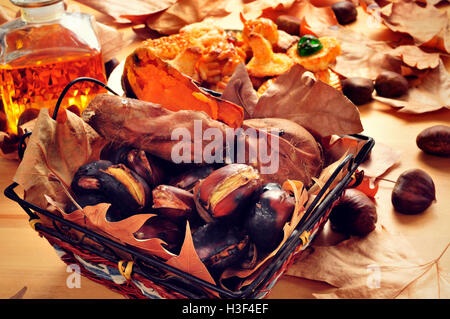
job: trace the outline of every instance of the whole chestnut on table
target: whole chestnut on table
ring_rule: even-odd
[[[450,126],[446,125],[435,125],[424,130],[417,136],[416,141],[417,146],[423,151],[430,154],[439,156],[446,157],[450,156]]]
[[[405,214],[417,214],[424,211],[436,200],[435,193],[435,186],[431,177],[424,171],[420,169],[411,169],[402,173],[397,180],[393,190],[391,200],[396,211]]]
[[[341,81],[342,86],[342,90],[345,96],[351,100],[355,105],[360,105],[368,103],[372,100],[372,93],[374,89],[373,81],[369,79],[357,77],[352,78],[348,78]]]
[[[345,190],[343,194],[331,211],[329,217],[331,227],[334,231],[350,235],[363,236],[367,235],[375,229],[377,220],[377,215],[376,206],[369,197],[362,192],[352,188],[350,188]]]
[[[375,81],[375,89],[378,95],[383,97],[394,98],[399,97],[407,93],[409,86],[408,82],[405,77],[395,72],[388,71],[384,71],[378,75]]]
[[[331,7],[339,23],[339,24],[344,25],[355,21],[357,17],[357,13],[356,6],[350,1],[341,1],[333,4]]]

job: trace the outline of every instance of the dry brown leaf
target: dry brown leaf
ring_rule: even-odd
[[[152,238],[143,240],[137,239],[134,235],[141,227],[153,217],[156,215],[152,214],[137,214],[116,222],[111,222],[107,221],[106,214],[111,204],[102,203],[97,205],[84,207],[83,210],[77,210],[69,214],[62,213],[63,217],[68,220],[78,224],[91,230],[95,230],[117,239],[121,242],[143,250],[153,255],[157,256],[166,260],[173,257],[174,255],[163,248],[164,241],[158,238]],[[47,200],[51,203],[51,202],[47,196]]]
[[[335,134],[351,134],[361,132],[363,128],[360,119],[360,115],[356,106],[339,91],[321,81],[317,81],[311,73],[299,65],[295,65],[287,72],[279,76],[276,80],[264,93],[259,99],[252,117],[257,118],[273,117],[284,118],[294,121],[307,129],[322,136],[327,136]]]
[[[291,15],[302,19],[302,25],[308,26],[308,30],[316,34],[321,32],[331,26],[337,25],[338,23],[333,11],[330,7],[324,5],[328,4],[329,1],[319,0],[314,1],[306,0],[295,0],[293,1],[255,1],[255,5],[251,3],[245,7],[244,13],[247,18],[255,18],[262,16],[271,19],[275,21],[277,17],[283,14]],[[313,2],[321,7],[316,7],[312,2]]]
[[[209,17],[224,17],[230,13],[227,8],[227,2],[223,0],[180,0],[162,13],[150,16],[146,21],[146,24],[150,29],[155,30],[162,34],[172,34],[178,32],[180,28],[191,23],[200,22]]]
[[[346,28],[341,28],[338,30],[328,30],[320,35],[323,36],[331,36],[336,38],[341,47],[341,54],[336,59],[336,64],[331,67],[335,72],[345,77],[360,77],[374,79],[383,71],[393,71],[399,73],[401,72],[401,62],[400,58],[392,54],[392,48],[384,42],[372,40],[362,34]]]
[[[25,192],[24,200],[44,209],[51,208],[43,195],[48,195],[57,202],[65,204],[68,200],[60,185],[48,179],[49,174],[53,174],[68,188],[76,171],[81,166],[91,161],[99,159],[100,152],[105,142],[96,132],[79,117],[73,113],[60,110],[59,114],[67,113],[65,122],[55,121],[50,117],[48,109],[41,109],[22,161],[19,166],[13,179],[24,188]]]
[[[396,99],[382,97],[374,94],[373,98],[376,100],[397,108],[400,108],[399,112],[412,113],[422,113],[435,111],[444,108],[450,108],[450,76],[441,60],[438,67],[429,71],[427,75],[422,80],[418,86],[409,88],[408,93],[405,95]]]
[[[191,232],[190,227],[188,222],[186,226],[185,238],[179,255],[171,258],[166,262],[169,265],[186,272],[198,278],[210,283],[215,284],[214,280],[204,264],[203,264],[195,250],[194,246]]]
[[[113,58],[127,45],[129,41],[125,41],[125,40],[121,32],[114,28],[99,22],[96,23],[98,37],[102,50],[103,61],[106,62]]]
[[[401,152],[393,149],[387,145],[379,142],[376,142],[372,150],[368,159],[359,165],[359,169],[364,171],[364,176],[374,179],[382,175],[387,172],[387,170],[397,163],[400,160]]]
[[[383,11],[381,11],[381,17],[385,25],[394,32],[399,32],[408,34],[413,37],[416,45],[421,45],[430,41],[434,38],[440,38],[443,42],[444,49],[449,53],[450,51],[450,19],[447,12],[436,8],[432,4],[428,4],[424,7],[413,1],[400,1],[392,4],[392,6],[387,14]]]
[[[439,65],[440,57],[439,53],[428,53],[422,50],[418,47],[413,45],[404,45],[397,47],[392,51],[392,55],[397,56],[402,59],[405,64],[411,67],[421,70],[431,68],[435,68]]]
[[[0,24],[2,24],[6,22],[11,20],[12,18],[10,14],[0,5]]]
[[[402,237],[389,231],[383,225],[378,225],[375,231],[364,237],[352,237],[334,246],[312,246],[297,260],[291,266],[287,271],[288,275],[326,282],[338,289],[328,294],[314,294],[318,298],[396,298],[426,271],[429,267],[429,263],[423,264],[411,244]]]
[[[253,113],[258,100],[258,97],[254,89],[245,66],[242,62],[236,68],[232,76],[228,82],[222,94],[221,98],[232,102],[238,105],[242,106],[245,112],[245,119],[250,118]]]
[[[74,0],[79,2],[111,17],[118,23],[128,23],[131,21],[138,24],[145,23],[146,18],[151,15],[162,11],[168,8],[177,2],[177,0],[129,0],[125,1],[121,0],[104,0],[100,1],[96,0]]]

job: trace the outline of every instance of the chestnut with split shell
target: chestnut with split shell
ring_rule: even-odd
[[[249,205],[250,200],[254,193],[261,185],[261,179],[258,171],[254,168],[245,164],[230,164],[216,170],[197,185],[194,190],[194,199],[197,209],[198,214],[207,222],[212,222],[218,219],[235,217]]]
[[[150,189],[145,181],[134,172],[122,164],[114,165],[109,161],[99,160],[84,165],[79,168],[75,174],[71,184],[71,188],[76,195],[80,195],[90,193],[95,193],[103,195],[111,203],[122,210],[124,215],[139,212],[149,204],[151,200],[151,196]]]
[[[158,215],[160,215],[176,221],[185,221],[191,218],[195,212],[195,206],[193,194],[187,191],[173,186],[167,185],[160,185],[153,189],[152,193],[153,197],[153,208],[157,211]]]

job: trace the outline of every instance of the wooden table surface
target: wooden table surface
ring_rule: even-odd
[[[384,177],[394,181],[405,169],[420,168],[428,172],[435,181],[437,202],[422,214],[414,216],[402,215],[394,212],[390,199],[393,184],[382,181],[376,198],[379,220],[411,241],[419,254],[425,261],[436,258],[450,241],[449,225],[450,221],[450,160],[425,154],[418,149],[415,142],[417,134],[424,129],[435,124],[443,124],[450,125],[450,110],[446,109],[422,115],[411,115],[399,113],[390,107],[376,102],[359,107],[364,128],[364,133],[402,153],[400,163],[394,167]],[[18,162],[0,157],[0,243],[0,298],[9,298],[26,286],[25,298],[59,298],[63,299],[94,298],[124,298],[102,286],[83,277],[79,288],[69,288],[66,283],[69,273],[66,266],[45,239],[41,238],[29,226],[28,217],[16,203],[4,197],[3,191],[12,181]],[[334,288],[324,283],[307,280],[289,276],[283,276],[274,287],[268,298],[313,298],[313,293],[331,292]],[[116,57],[120,60],[126,57],[137,44],[135,40],[131,45],[123,49]],[[122,30],[127,37],[133,37],[133,33],[128,27]],[[8,0],[0,0],[0,5],[11,6]],[[79,5],[81,11],[92,12],[89,8]],[[446,62],[447,68],[449,64],[448,58]],[[444,265],[448,270],[449,265]]]

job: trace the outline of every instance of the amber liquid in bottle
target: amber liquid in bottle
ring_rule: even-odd
[[[53,109],[64,88],[73,80],[80,77],[92,77],[106,84],[106,79],[101,51],[93,48],[83,39],[77,35],[78,29],[71,30],[57,23],[44,25],[30,25],[11,32],[5,38],[6,53],[3,64],[0,64],[0,73],[1,93],[8,124],[8,130],[12,133],[17,133],[17,126],[20,115],[27,109],[33,108],[40,109],[44,108]],[[83,81],[72,86],[63,99],[60,108],[66,108],[75,105],[81,113],[96,94],[107,92],[104,88],[92,82]],[[76,25],[81,30],[78,20],[74,22],[67,20],[71,17],[65,17],[62,23]]]

